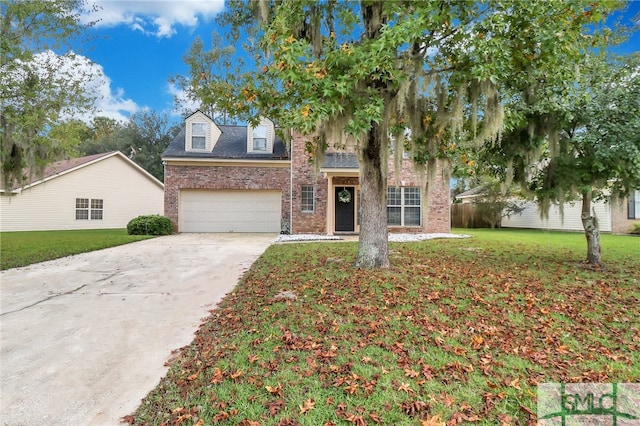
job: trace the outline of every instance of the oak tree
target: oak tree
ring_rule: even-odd
[[[580,1],[550,2],[539,0],[520,2],[499,0],[477,1],[369,1],[353,2],[300,0],[250,1],[257,14],[251,15],[246,1],[231,1],[223,19],[235,27],[233,35],[248,34],[252,36],[257,69],[244,75],[244,83],[229,90],[228,96],[234,98],[233,113],[258,113],[272,118],[283,128],[297,131],[309,136],[308,148],[318,160],[326,149],[351,147],[358,155],[360,167],[361,203],[361,226],[356,266],[366,268],[389,266],[387,232],[387,159],[393,150],[397,159],[402,155],[400,147],[408,145],[418,168],[426,166],[427,181],[432,179],[437,164],[446,170],[448,155],[457,144],[480,144],[494,138],[503,130],[505,97],[515,88],[546,78],[572,79],[575,70],[572,64],[591,46],[598,32],[587,26],[602,20],[606,12],[620,5],[611,1],[589,4]]]
[[[624,57],[610,57],[594,54],[581,66],[582,76],[563,95],[552,98],[555,106],[536,118],[539,122],[544,120],[546,131],[537,139],[540,144],[532,146],[540,153],[535,167],[526,170],[520,169],[518,173],[526,187],[537,199],[544,213],[548,212],[550,203],[558,203],[562,206],[563,202],[578,199],[581,203],[581,220],[584,228],[587,244],[586,262],[593,265],[602,264],[598,219],[592,208],[592,200],[602,200],[616,202],[640,186],[640,57],[637,53]],[[502,142],[509,143],[509,136]]]
[[[49,130],[69,118],[78,110],[89,110],[93,104],[92,95],[85,90],[85,82],[94,77],[83,61],[75,60],[76,56],[66,43],[72,38],[83,34],[86,27],[92,25],[81,22],[81,15],[86,12],[84,0],[30,0],[1,2],[0,43],[0,145],[2,185],[6,188],[19,184],[29,177],[24,175],[40,172],[50,162],[69,152],[70,146],[58,133],[50,134]]]

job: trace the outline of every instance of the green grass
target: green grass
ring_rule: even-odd
[[[593,270],[581,264],[586,248],[582,234],[502,230],[462,230],[475,238],[391,244],[391,269],[366,272],[352,268],[358,246],[354,243],[316,243],[272,245],[254,264],[233,292],[226,297],[172,366],[168,374],[128,420],[136,424],[341,425],[364,424],[420,425],[422,421],[483,424],[535,424],[536,384],[547,382],[640,382],[640,327],[636,319],[640,298],[638,275],[640,268],[639,238],[603,235],[604,269]],[[296,300],[278,300],[274,297],[286,289],[298,295]],[[330,258],[345,260],[341,262],[326,262]]]
[[[151,238],[147,236],[128,235],[126,229],[102,229],[96,230],[48,231],[18,232],[0,232],[0,266],[2,270],[23,266],[76,254],[92,251]]]

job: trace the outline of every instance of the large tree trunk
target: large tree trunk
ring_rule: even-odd
[[[591,190],[586,192],[583,192],[582,209],[581,217],[587,243],[587,263],[593,265],[601,265],[601,256],[600,237],[598,221],[594,211],[592,216],[591,214],[591,208],[592,194]]]
[[[356,266],[360,268],[385,268],[389,266],[387,215],[386,152],[383,144],[387,143],[386,136],[377,123],[372,121],[372,125],[361,145],[359,155],[361,196],[359,245]],[[385,21],[382,14],[383,2],[368,2],[361,5],[366,38],[371,40],[377,38]],[[372,80],[365,83],[382,92],[386,90],[386,83],[372,76]]]
[[[360,214],[361,212],[359,243],[356,266],[360,268],[385,268],[389,265],[387,214],[387,188],[385,172],[387,165],[382,163],[385,150],[383,150],[383,135],[378,124],[374,123],[372,128],[363,142],[360,151],[360,175],[361,197]]]

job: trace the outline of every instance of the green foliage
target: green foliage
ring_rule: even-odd
[[[318,243],[273,245],[256,262],[196,334],[192,343],[178,354],[168,374],[146,398],[130,420],[137,425],[177,423],[188,417],[190,424],[298,424],[302,425],[353,424],[413,425],[422,424],[527,424],[536,422],[536,383],[570,382],[579,377],[586,381],[637,382],[640,378],[640,358],[635,313],[629,310],[640,296],[634,275],[640,266],[640,250],[635,237],[603,235],[603,245],[609,248],[608,271],[584,269],[577,261],[584,236],[577,233],[501,230],[468,230],[475,238],[393,244],[393,270],[353,270],[350,266],[356,256],[355,243]],[[295,299],[278,298],[285,290],[295,295]]]
[[[94,94],[89,94],[84,90],[85,82],[94,77],[70,49],[60,56],[51,49],[63,50],[68,39],[80,35],[89,24],[82,24],[80,18],[85,6],[85,0],[34,0],[30,1],[4,1],[0,3],[2,14],[0,29],[0,91],[2,107],[0,111],[0,148],[2,184],[7,187],[22,183],[29,178],[28,174],[39,174],[47,164],[73,152],[73,147],[62,131],[61,122],[73,112],[81,110],[87,111],[92,108]],[[51,128],[57,128],[58,134],[48,134]],[[22,173],[28,169],[27,176]],[[73,137],[73,129],[69,129]]]
[[[640,222],[638,223],[634,223],[633,226],[634,229],[629,233],[633,234],[637,234],[640,235]]]
[[[169,218],[159,215],[146,215],[142,216],[139,216],[131,220],[127,225],[127,231],[129,235],[152,235],[156,236],[165,235],[169,235],[173,233],[173,227]]]
[[[507,186],[495,178],[483,177],[479,185],[482,189],[478,192],[478,196],[473,202],[476,208],[476,212],[483,222],[488,223],[493,228],[500,228],[501,221],[503,217],[509,217],[515,214],[520,214],[524,209],[522,201],[518,200],[519,196],[519,192],[512,187]]]
[[[601,45],[603,32],[587,27],[603,20],[606,14],[622,4],[614,1],[586,4],[578,0],[559,3],[540,0],[514,3],[500,0],[440,2],[365,2],[297,0],[251,2],[232,1],[222,19],[234,25],[233,37],[241,37],[240,27],[256,38],[251,40],[256,67],[242,77],[241,84],[222,92],[234,101],[217,104],[222,108],[229,106],[231,115],[254,116],[259,113],[272,119],[285,131],[294,130],[312,136],[310,152],[321,152],[326,146],[341,149],[349,146],[359,153],[362,195],[362,215],[360,235],[361,250],[357,266],[387,265],[389,260],[380,258],[371,263],[361,261],[370,253],[386,254],[386,229],[381,220],[385,204],[387,162],[389,146],[402,147],[408,142],[414,163],[426,165],[433,179],[437,163],[446,164],[455,144],[481,144],[496,137],[503,129],[505,99],[535,81],[569,81],[575,73],[574,63],[590,48]],[[189,59],[192,87],[198,87],[197,96],[206,102],[216,102],[223,78],[215,79],[209,87],[198,77],[210,69],[209,58],[202,54],[202,43],[197,40]],[[395,148],[396,165],[400,163],[402,151]],[[249,5],[256,6],[255,15],[248,14]]]
[[[98,230],[48,231],[8,232],[0,233],[0,257],[2,270],[19,267],[72,255],[125,244],[149,238],[149,236],[132,236],[127,234],[125,229],[96,229]]]
[[[529,190],[538,200],[559,202],[592,192],[594,199],[610,196],[623,197],[640,184],[640,72],[640,54],[632,54],[626,57],[616,57],[593,53],[584,57],[578,65],[582,71],[572,86],[562,82],[550,82],[546,87],[529,87],[527,96],[516,98],[510,106],[512,112],[511,127],[500,139],[489,145],[480,158],[495,166],[492,171],[506,180],[513,177]]]
[[[200,109],[221,124],[235,124],[237,100],[228,94],[235,92],[236,88],[241,86],[242,76],[243,59],[235,56],[235,48],[231,45],[223,46],[223,39],[217,34],[213,32],[209,51],[205,50],[204,42],[197,36],[188,52],[183,56],[183,60],[190,68],[190,76],[177,75],[170,78],[170,82],[179,86],[186,95],[186,99],[175,98],[176,108],[185,115],[192,113],[183,103],[191,104],[194,100],[200,102]]]
[[[640,55],[636,54],[625,58],[604,59],[593,57],[583,71],[586,77],[574,98],[575,102],[565,111],[570,114],[571,119],[559,123],[555,130],[559,135],[557,146],[550,146],[544,154],[549,161],[532,180],[531,186],[539,196],[559,199],[566,194],[594,191],[596,197],[612,195],[624,198],[634,188],[640,187]]]
[[[95,117],[90,128],[89,134],[77,148],[78,155],[89,155],[113,151],[120,151],[162,182],[164,178],[164,169],[161,158],[162,153],[180,130],[179,126],[171,124],[167,115],[151,111],[142,111],[132,114],[128,122],[121,122],[105,117]]]

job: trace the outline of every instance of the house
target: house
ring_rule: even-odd
[[[628,233],[634,230],[634,224],[640,223],[640,189],[635,190],[630,192],[629,196],[621,200],[611,202],[611,233]]]
[[[522,204],[524,210],[519,214],[514,214],[509,217],[502,217],[501,227],[575,231],[584,231],[581,219],[582,207],[580,199],[570,202],[565,202],[562,207],[562,214],[559,204],[551,204],[548,214],[543,220],[538,204],[532,200]],[[631,191],[630,197],[623,200],[617,200],[596,201],[592,202],[592,212],[594,209],[599,223],[600,231],[622,234],[633,230],[633,224],[640,222],[640,190]],[[482,187],[476,187],[455,196],[462,204],[472,203],[482,195]]]
[[[200,110],[185,118],[185,126],[162,155],[165,166],[165,215],[169,217],[178,232],[253,232],[337,234],[335,233],[359,233],[358,210],[360,185],[357,155],[349,152],[327,152],[317,172],[305,148],[305,136],[293,135],[289,148],[277,137],[274,122],[263,118],[257,126],[219,126]],[[399,174],[401,186],[395,187],[393,162],[390,158],[388,199],[389,229],[393,232],[450,232],[448,181],[441,169],[436,170],[431,199],[428,207],[426,201],[426,183],[412,168],[410,160],[404,159]]]
[[[0,231],[23,231],[124,228],[132,218],[142,215],[163,213],[163,203],[164,185],[154,177],[120,152],[116,151],[60,161],[48,166],[42,176],[23,186],[0,192]]]

